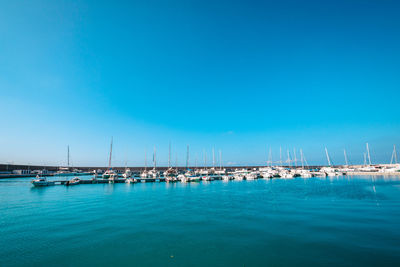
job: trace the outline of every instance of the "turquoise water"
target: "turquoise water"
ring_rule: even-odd
[[[310,265],[331,266],[400,266],[400,179],[395,177],[366,177],[348,177],[297,179],[286,180],[282,179],[226,182],[220,181],[184,184],[149,183],[145,184],[104,184],[34,188],[29,183],[30,179],[0,179],[0,266],[107,266],[111,265],[132,266],[278,266],[287,265],[306,266]]]

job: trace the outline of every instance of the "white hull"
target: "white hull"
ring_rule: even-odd
[[[32,182],[33,186],[38,187],[50,186],[55,184],[55,182],[47,181],[34,181]]]

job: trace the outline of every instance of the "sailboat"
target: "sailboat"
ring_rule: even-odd
[[[122,176],[126,179],[131,178],[132,174],[131,170],[129,169],[131,168],[127,168],[127,162],[125,162],[125,171]]]
[[[163,174],[166,179],[167,182],[177,181],[176,176],[177,176],[177,172],[176,170],[172,168],[171,163],[171,143],[169,143],[169,149],[168,164],[168,168]]]
[[[332,167],[331,160],[327,149],[325,146],[325,152],[328,164],[328,167],[322,167],[320,170],[320,175],[325,176],[336,176],[334,168]]]
[[[74,174],[70,169],[70,150],[68,145],[67,147],[67,166],[65,167],[60,167],[56,173],[55,174],[55,175],[60,176],[65,176],[74,175]]]
[[[113,169],[112,171],[111,163],[112,157],[113,139],[112,137],[111,141],[110,150],[109,159],[109,163],[108,170],[105,171],[102,176],[104,180],[105,179],[109,179],[113,180],[117,179],[118,175],[117,174]]]
[[[80,183],[80,179],[78,177],[74,177],[74,178],[70,180],[65,183],[66,186],[77,185]]]
[[[222,163],[222,152],[223,151],[219,150],[219,170],[216,170],[215,173],[219,175],[224,175],[226,174],[226,170],[223,168]]]
[[[130,178],[132,175],[132,173],[130,169],[128,168],[126,168],[124,174],[123,172],[123,177],[126,179]]]
[[[195,172],[191,171],[189,168],[189,155],[190,157],[189,150],[189,145],[187,145],[187,151],[186,168],[187,170],[185,174],[186,180],[188,182],[198,182],[200,181],[200,177],[195,175]],[[196,159],[196,164],[194,165],[197,165],[197,161]]]
[[[158,173],[156,169],[156,147],[154,146],[153,158],[154,168],[147,173],[147,175],[148,177],[156,179],[158,175]]]
[[[367,142],[366,145],[366,152],[364,154],[364,167],[360,168],[359,169],[359,170],[367,172],[373,172],[378,170],[372,165],[371,160],[370,152],[369,148],[369,144]]]
[[[147,170],[147,152],[145,149],[145,163],[144,161],[145,165],[145,169],[144,170],[140,175],[141,178],[150,178],[149,174]]]

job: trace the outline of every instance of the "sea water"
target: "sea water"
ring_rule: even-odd
[[[67,187],[62,185],[39,188],[31,187],[30,178],[0,180],[0,266],[215,266],[372,266],[400,266],[400,178],[393,176],[341,176],[330,178],[261,179],[252,181],[220,181],[191,183],[86,184]]]

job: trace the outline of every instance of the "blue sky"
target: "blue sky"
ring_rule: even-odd
[[[205,149],[210,160],[212,147],[222,151],[224,164],[261,164],[266,161],[267,151],[271,146],[274,160],[279,159],[279,146],[285,151],[302,148],[309,164],[325,164],[324,147],[328,148],[334,163],[343,163],[343,148],[353,163],[362,162],[366,141],[370,144],[373,162],[389,161],[393,144],[400,144],[399,98],[400,94],[400,3],[396,1],[7,1],[0,2],[0,126],[0,162],[59,165],[66,163],[66,146],[70,145],[73,165],[106,165],[110,140],[114,136],[114,165],[143,165],[145,149],[150,160],[153,146],[157,146],[157,158],[160,165],[166,165],[168,157],[168,142],[172,143],[174,162],[177,153],[179,163],[185,162],[186,144],[190,145],[192,164],[197,154],[199,163]]]

